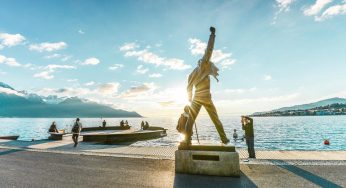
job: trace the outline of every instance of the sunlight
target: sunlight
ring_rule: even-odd
[[[188,97],[186,89],[186,87],[181,85],[181,86],[176,87],[172,88],[169,89],[167,93],[168,96],[166,97],[168,98],[172,101],[177,105],[181,106],[185,106],[185,105],[189,104]]]
[[[178,142],[183,142],[181,141],[185,140],[185,134],[179,133]]]

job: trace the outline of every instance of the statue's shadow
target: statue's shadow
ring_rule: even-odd
[[[229,177],[209,176],[197,175],[181,174],[177,173],[175,174],[174,183],[174,188],[185,188],[183,187],[190,188],[198,188],[202,187],[221,188],[226,187],[224,188],[237,187],[258,187],[244,174],[242,172],[239,178],[235,177]]]

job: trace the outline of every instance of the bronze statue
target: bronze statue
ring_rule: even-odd
[[[217,77],[219,69],[215,65],[215,64],[210,61],[212,54],[214,46],[215,36],[215,27],[210,27],[211,34],[209,38],[208,45],[203,58],[198,61],[198,65],[188,77],[188,87],[187,85],[188,98],[191,103],[190,110],[191,117],[192,119],[192,123],[189,123],[190,128],[188,128],[189,132],[185,136],[185,140],[187,144],[191,144],[192,126],[202,106],[204,106],[215,126],[218,132],[221,139],[222,143],[226,144],[230,142],[226,135],[224,131],[223,126],[219,118],[215,107],[213,103],[211,98],[210,87],[210,79],[209,75],[211,75],[218,81]],[[194,86],[195,88],[195,92],[192,98],[192,91]]]

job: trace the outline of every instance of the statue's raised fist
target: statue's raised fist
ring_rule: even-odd
[[[215,33],[215,28],[214,27],[210,27],[210,29],[211,33]]]

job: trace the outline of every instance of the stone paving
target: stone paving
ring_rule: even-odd
[[[46,140],[27,142],[29,141],[18,141],[0,140],[0,148],[11,149],[18,149],[23,150],[45,152],[88,155],[111,156],[123,157],[142,158],[169,159],[174,160],[174,154],[177,149],[177,146],[154,147],[145,147],[125,145],[105,145],[101,144],[80,142],[80,144],[74,149],[72,139],[66,138],[60,141],[50,141]],[[318,161],[330,164],[346,164],[346,151],[279,151],[257,150],[256,155],[257,159],[248,161],[246,160],[248,157],[246,148],[237,148],[237,152],[238,152],[242,163],[271,163],[275,160],[296,161],[303,161],[302,164],[306,161]],[[307,163],[311,165],[311,162]]]

